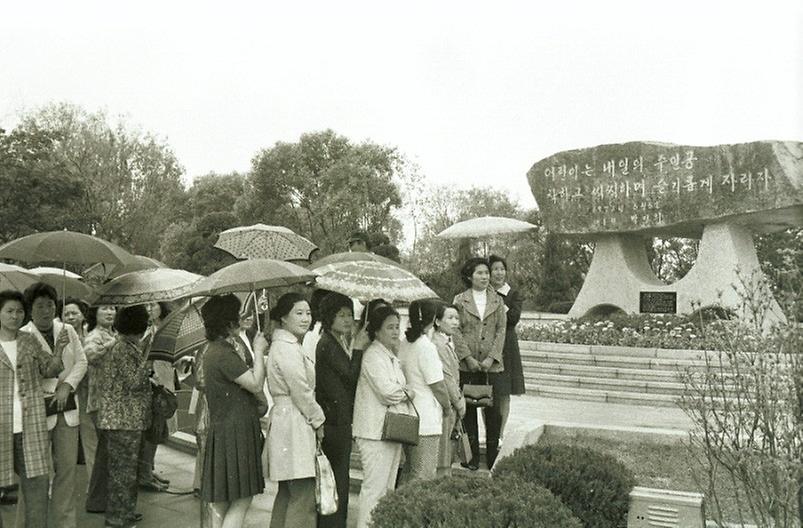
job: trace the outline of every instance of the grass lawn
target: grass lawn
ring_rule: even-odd
[[[638,439],[628,439],[623,435],[615,439],[595,436],[589,436],[588,432],[579,433],[569,430],[552,429],[548,429],[538,442],[549,445],[568,444],[590,448],[610,455],[618,459],[634,473],[638,486],[679,491],[693,491],[705,493],[696,482],[691,467],[700,458],[690,453],[688,446],[682,443],[667,443]],[[739,523],[736,494],[731,483],[723,478],[716,485],[725,522]],[[710,497],[706,496],[706,518],[712,519],[713,507]],[[753,523],[748,512],[744,512],[745,522]]]

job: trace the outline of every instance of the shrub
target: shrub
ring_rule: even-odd
[[[617,528],[626,526],[629,503],[629,494],[636,482],[633,473],[616,459],[593,450],[575,446],[545,446],[533,445],[516,450],[511,456],[498,460],[493,473],[499,477],[513,477],[544,486],[563,502],[582,522],[585,528]]]
[[[543,487],[511,477],[494,478],[458,475],[434,480],[408,484],[382,498],[373,511],[371,525],[374,528],[581,528],[582,524],[561,501]]]

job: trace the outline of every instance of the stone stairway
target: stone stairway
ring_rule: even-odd
[[[521,351],[527,394],[553,398],[658,406],[675,406],[684,389],[680,375],[688,370],[700,371],[705,364],[705,355],[714,360],[717,353],[695,350],[677,350],[607,346],[599,346],[520,341]]]

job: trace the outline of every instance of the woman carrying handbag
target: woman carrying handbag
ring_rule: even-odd
[[[463,466],[476,471],[479,466],[479,441],[477,417],[477,408],[482,405],[486,430],[486,460],[488,468],[492,468],[497,455],[501,425],[501,413],[494,396],[499,375],[504,369],[503,353],[506,331],[506,312],[503,300],[490,285],[490,265],[485,258],[470,258],[461,269],[461,278],[468,289],[455,297],[454,302],[460,316],[460,330],[453,333],[455,350],[460,361],[460,380],[467,403],[467,408],[464,423],[472,447],[473,459]]]
[[[366,528],[369,524],[371,512],[381,498],[394,489],[403,445],[397,441],[384,440],[383,431],[386,421],[386,415],[390,412],[407,412],[405,401],[414,394],[408,389],[401,364],[396,355],[399,345],[399,314],[389,305],[380,305],[371,309],[367,317],[367,331],[371,343],[364,352],[360,376],[358,381],[354,407],[353,432],[360,453],[363,470],[363,480],[359,499],[358,528]]]

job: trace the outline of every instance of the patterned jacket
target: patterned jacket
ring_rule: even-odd
[[[502,298],[490,285],[486,291],[487,299],[484,316],[480,317],[471,289],[465,291],[455,296],[453,304],[457,307],[460,318],[460,330],[455,332],[453,336],[455,351],[460,361],[461,370],[468,370],[464,360],[471,355],[479,362],[491,356],[494,360],[489,372],[500,372],[504,370],[503,351],[506,333],[506,309]]]
[[[25,332],[19,332],[17,339],[17,374],[23,413],[23,446],[26,470],[29,477],[33,477],[48,474],[50,458],[49,441],[42,386],[42,379],[57,376],[63,369],[63,363],[60,356],[52,355],[45,351],[34,337]],[[11,361],[0,347],[0,486],[11,486],[14,482],[13,445],[13,393],[14,373]]]
[[[138,344],[129,340],[123,336],[119,336],[113,347],[99,360],[97,372],[92,374],[97,377],[95,400],[97,408],[97,425],[99,429],[137,431],[147,429],[151,423],[151,383],[149,378],[150,370],[146,363],[144,355]]]

